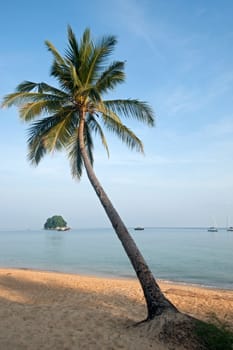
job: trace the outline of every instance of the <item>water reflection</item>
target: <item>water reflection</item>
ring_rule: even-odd
[[[57,246],[62,246],[64,238],[64,233],[59,231],[46,231],[45,237],[47,242],[52,246],[59,247]]]

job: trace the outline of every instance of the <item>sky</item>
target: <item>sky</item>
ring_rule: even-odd
[[[232,159],[233,143],[233,2],[229,0],[190,0],[100,0],[85,2],[77,0],[67,0],[63,3],[53,0],[43,0],[35,2],[27,0],[14,0],[1,3],[0,28],[0,98],[14,91],[17,85],[25,80],[38,82],[43,81],[56,84],[49,75],[52,59],[44,44],[45,40],[50,40],[62,54],[67,46],[67,25],[71,25],[78,39],[86,28],[90,28],[94,39],[107,35],[115,35],[119,41],[111,59],[126,61],[126,82],[114,91],[113,98],[137,98],[150,104],[156,116],[156,127],[150,128],[137,122],[126,124],[143,140],[145,155],[130,150],[112,135],[108,135],[110,158],[96,139],[94,171],[127,226],[225,226],[227,221],[233,226],[233,163]],[[27,160],[27,130],[29,126],[19,119],[17,108],[0,109],[0,229],[40,229],[51,215],[62,215],[72,228],[107,227],[111,226],[85,174],[80,182],[73,180],[65,154],[61,153],[46,156],[37,167],[32,167]]]

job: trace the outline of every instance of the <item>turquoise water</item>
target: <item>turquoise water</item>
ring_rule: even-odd
[[[8,267],[27,268],[96,275],[123,277],[135,277],[134,272],[113,229],[81,229],[64,232],[37,230],[39,231],[0,231],[0,267]],[[197,284],[213,287],[233,289],[233,233],[222,229],[217,232],[209,232],[205,229],[181,228],[145,228],[144,231],[129,230],[157,279],[167,280],[177,282]]]

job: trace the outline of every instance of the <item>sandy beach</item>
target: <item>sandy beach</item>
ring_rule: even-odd
[[[141,289],[137,280],[115,279],[40,271],[8,269],[0,269],[0,349],[8,350],[29,349],[37,350],[46,349],[67,350],[88,349],[111,350],[115,349],[140,350],[155,349],[159,350],[172,349],[183,349],[183,346],[171,347],[161,342],[153,334],[151,330],[142,326],[134,327],[135,323],[146,317],[146,310]],[[233,325],[233,291],[216,290],[184,285],[171,284],[160,282],[160,286],[168,298],[182,311],[203,320],[208,319],[210,313],[216,313],[220,319]]]

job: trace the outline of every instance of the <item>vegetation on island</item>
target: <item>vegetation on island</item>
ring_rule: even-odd
[[[44,225],[44,229],[51,230],[59,228],[65,228],[67,227],[67,223],[63,218],[63,217],[59,215],[55,215],[47,219]]]

